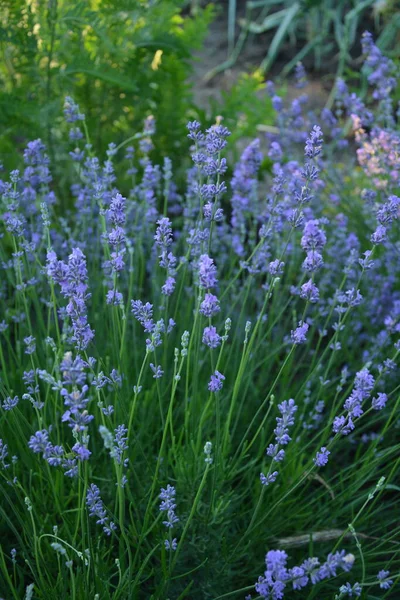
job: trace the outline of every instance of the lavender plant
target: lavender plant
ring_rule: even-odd
[[[1,198],[0,451],[0,593],[6,598],[190,599],[255,598],[395,598],[399,592],[400,554],[398,495],[400,383],[398,373],[400,318],[399,215],[400,139],[395,108],[388,95],[395,90],[396,66],[380,54],[368,33],[363,38],[366,75],[374,90],[367,104],[338,81],[335,106],[319,115],[308,112],[304,94],[286,108],[268,82],[278,132],[249,144],[229,180],[226,154],[230,134],[220,119],[205,132],[197,121],[187,124],[192,153],[184,187],[167,157],[161,167],[151,161],[155,120],[148,119],[129,147],[110,145],[104,161],[93,153],[84,113],[71,98],[66,101],[65,114],[76,149],[72,151],[71,210],[59,205],[53,191],[52,168],[42,141],[29,142],[20,167],[0,181]],[[271,165],[270,173],[261,172],[264,145]],[[116,180],[115,162],[126,177]]]

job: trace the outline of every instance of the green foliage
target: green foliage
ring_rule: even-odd
[[[264,72],[269,71],[276,61],[284,44],[290,44],[289,59],[283,70],[283,75],[289,74],[299,60],[312,57],[313,65],[316,70],[326,69],[333,57],[338,57],[338,76],[342,75],[346,64],[352,63],[351,53],[366,26],[373,29],[379,35],[378,44],[387,51],[395,49],[400,20],[400,12],[397,2],[378,3],[373,0],[301,0],[297,2],[290,0],[247,0],[245,18],[238,20],[241,31],[236,43],[227,61],[210,72],[210,77],[235,63],[249,37],[267,32],[273,32],[266,55],[259,68]],[[235,0],[230,0],[229,45],[233,47],[232,32],[232,22],[236,13]]]
[[[140,0],[96,0],[72,2],[65,0],[0,0],[0,46],[2,57],[0,68],[0,147],[7,167],[15,166],[17,153],[30,138],[41,137],[46,142],[52,156],[58,148],[61,107],[66,95],[71,95],[79,102],[92,132],[95,150],[102,152],[110,141],[119,142],[138,129],[144,118],[153,113],[157,122],[156,148],[162,153],[172,155],[179,149],[189,112],[193,112],[190,90],[187,81],[190,70],[189,58],[193,49],[199,47],[213,14],[212,5],[192,16],[181,17],[183,1],[179,0],[159,0],[155,2]]]
[[[239,154],[240,148],[237,147],[237,142],[246,138],[253,137],[255,132],[260,124],[264,126],[272,125],[275,118],[275,114],[272,108],[271,101],[265,92],[265,80],[261,72],[258,70],[250,74],[242,73],[237,80],[228,91],[223,91],[221,102],[215,101],[211,103],[213,115],[221,115],[223,118],[223,124],[227,126],[232,133],[230,137],[230,144],[234,153],[234,158],[237,159]]]

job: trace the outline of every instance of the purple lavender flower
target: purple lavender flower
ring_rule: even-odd
[[[158,379],[162,377],[164,373],[164,372],[160,366],[158,365],[156,366],[152,363],[150,363],[150,367],[153,372],[154,373],[153,378]]]
[[[17,406],[19,402],[19,398],[18,396],[14,396],[14,398],[10,397],[6,397],[1,405],[4,411],[10,411],[12,410]]]
[[[48,251],[46,269],[47,267],[47,274],[57,283],[61,286],[61,293],[70,300],[66,308],[67,315],[71,317],[74,332],[73,339],[76,342],[78,349],[85,350],[95,335],[87,321],[87,317],[86,300],[91,296],[87,292],[87,274],[86,259],[82,251],[78,248],[74,248],[68,259],[68,264],[58,260],[55,254],[52,250]]]
[[[315,125],[306,141],[305,150],[305,156],[308,158],[314,158],[320,154],[322,149],[323,135],[321,128],[317,125]]]
[[[363,399],[368,398],[375,384],[375,380],[373,376],[366,367],[360,371],[356,373],[355,379],[355,383],[354,387],[361,395]]]
[[[312,303],[314,303],[318,302],[319,298],[319,291],[317,287],[313,282],[311,278],[310,280],[301,286],[300,291],[300,297]]]
[[[343,435],[347,435],[354,430],[355,426],[353,422],[351,417],[347,417],[343,416],[335,417],[332,428],[335,433],[342,433]]]
[[[176,538],[172,538],[171,543],[168,539],[164,540],[164,543],[166,550],[170,550],[175,551],[177,548],[177,540]]]
[[[124,226],[126,218],[125,209],[126,211],[126,200],[121,194],[116,193],[112,198],[107,214],[109,219],[113,226],[111,230],[106,236],[106,238],[111,248],[110,256],[109,260],[105,262],[105,267],[110,268],[112,273],[116,276],[118,276],[120,271],[122,271],[124,267],[124,257],[126,250],[126,236]]]
[[[144,304],[139,300],[132,300],[131,303],[132,308],[132,312],[134,316],[141,324],[144,328],[144,332],[151,332],[154,330],[155,326],[153,319],[153,305],[148,302]]]
[[[310,326],[307,323],[300,321],[298,327],[294,330],[291,331],[291,337],[293,344],[297,345],[302,344],[306,342],[306,335]]]
[[[72,356],[72,352],[66,352],[60,365],[60,370],[63,378],[62,383],[65,386],[71,385],[74,386],[82,386],[85,382],[86,378],[86,374],[84,370],[88,365],[80,356],[76,356],[73,360]]]
[[[91,484],[87,491],[86,500],[86,504],[88,508],[89,512],[89,516],[93,516],[97,518],[96,524],[102,525],[104,533],[109,536],[117,529],[116,525],[111,521],[107,515],[107,513],[100,495],[100,490],[95,484]]]
[[[309,582],[314,585],[324,579],[336,576],[337,569],[340,567],[346,572],[350,570],[354,562],[354,556],[349,554],[347,556],[344,551],[329,554],[326,562],[320,566],[318,559],[313,557],[307,559],[299,566],[287,569],[287,561],[288,557],[286,552],[278,550],[272,550],[267,553],[265,560],[266,570],[263,577],[259,577],[258,581],[255,585],[256,592],[263,598],[267,600],[282,600],[284,596],[284,592],[287,584],[291,582],[294,590],[298,590],[306,586]],[[358,589],[358,584],[356,584],[354,589]]]
[[[84,444],[77,442],[72,448],[72,450],[75,454],[78,459],[78,460],[83,461],[89,460],[91,453],[88,448]]]
[[[107,213],[110,219],[114,226],[123,226],[125,222],[126,218],[125,209],[126,211],[126,199],[119,192],[112,197],[110,205]]]
[[[384,393],[378,393],[376,397],[372,399],[372,407],[376,410],[382,410],[386,405],[388,398],[386,394]]]
[[[64,115],[68,123],[72,123],[77,121],[81,121],[85,119],[85,115],[79,112],[79,107],[77,103],[69,96],[65,97],[64,110]]]
[[[114,434],[114,438],[113,447],[110,454],[116,461],[120,465],[123,461],[123,454],[128,448],[127,442],[128,438],[127,436],[128,430],[124,425],[119,425],[115,430]],[[124,466],[128,466],[126,460],[124,462]]]
[[[89,400],[86,395],[89,389],[87,385],[83,385],[82,389],[74,389],[73,391],[69,391],[65,388],[62,388],[60,393],[64,400],[64,405],[68,408],[67,412],[63,414],[62,420],[70,422],[70,426],[74,427],[76,424],[74,417],[76,418],[80,416],[81,411],[85,411],[86,408],[89,402]],[[94,417],[91,416],[89,420],[90,420]]]
[[[64,468],[64,474],[66,477],[73,478],[77,477],[79,472],[78,467],[77,461],[74,457],[74,459],[67,459],[63,460],[62,465],[63,470]]]
[[[368,250],[363,253],[364,258],[359,258],[359,263],[364,270],[369,270],[373,268],[375,264],[375,262],[370,258],[372,254],[372,250]]]
[[[294,590],[298,590],[304,588],[308,583],[308,577],[305,572],[305,570],[301,567],[296,566],[289,570],[288,573],[289,577],[292,581],[292,585]]]
[[[199,281],[200,287],[207,289],[217,286],[217,270],[215,265],[213,259],[206,254],[202,254],[199,259],[198,267]]]
[[[278,409],[281,413],[281,417],[277,417],[277,426],[274,432],[276,436],[276,440],[278,444],[285,445],[291,440],[287,434],[287,428],[294,425],[294,416],[298,408],[295,403],[293,399],[288,400],[284,400],[282,403],[278,404]]]
[[[274,110],[278,112],[282,111],[283,107],[283,102],[282,98],[276,95],[274,95],[271,99]]]
[[[204,298],[200,305],[199,312],[206,317],[210,318],[216,314],[220,311],[220,307],[218,298],[214,295],[210,293],[206,293]]]
[[[235,168],[231,183],[233,193],[231,201],[232,207],[232,212],[231,223],[233,230],[233,238],[234,244],[233,249],[237,255],[242,256],[244,251],[245,235],[247,221],[253,212],[257,211],[259,202],[257,195],[258,181],[257,177],[262,159],[262,154],[260,151],[260,142],[257,138],[243,152],[240,159]]]
[[[294,74],[296,83],[295,82],[295,86],[299,89],[300,89],[304,88],[307,84],[307,75],[304,67],[302,63],[300,62],[299,61],[296,65]]]
[[[377,229],[375,231],[371,236],[371,242],[376,245],[378,245],[384,242],[387,238],[387,229],[386,227],[382,225],[378,225]]]
[[[284,272],[283,271],[285,263],[277,259],[269,263],[267,269],[271,276],[275,277],[280,275]]]
[[[161,488],[161,493],[160,491],[159,497],[162,501],[159,508],[161,512],[167,511],[176,507],[175,501],[176,491],[174,487],[168,484],[166,488]]]
[[[269,158],[270,158],[274,161],[280,161],[283,155],[283,153],[281,147],[278,142],[274,141],[272,141],[268,153]]]
[[[208,390],[211,392],[217,392],[221,390],[223,386],[223,381],[225,380],[225,376],[220,373],[220,372],[216,370],[211,376],[208,386]]]
[[[394,220],[399,218],[400,198],[396,196],[392,195],[388,197],[388,201],[381,206],[377,211],[377,218],[378,222],[382,225],[386,225],[391,224]]]
[[[176,491],[174,487],[168,484],[166,489],[162,488],[159,497],[162,501],[159,508],[160,512],[167,512],[167,520],[162,522],[167,528],[171,529],[179,522],[179,518],[176,516],[175,511],[176,506],[175,499]]]
[[[345,596],[354,597],[352,596],[358,597],[361,595],[362,589],[358,582],[357,582],[352,586],[348,581],[346,584],[341,586],[339,589],[340,594],[344,596]]]
[[[353,288],[345,292],[341,292],[337,294],[337,299],[339,303],[350,308],[357,306],[362,303],[363,297],[358,289]]]
[[[161,289],[162,293],[167,296],[170,296],[173,292],[175,288],[176,282],[175,278],[171,276],[169,276],[165,281]]]
[[[10,464],[6,462],[6,460],[8,456],[8,447],[0,437],[0,462],[3,469],[5,469],[9,468]]]
[[[279,447],[288,444],[291,439],[289,435],[288,436],[289,427],[294,424],[294,416],[297,410],[294,399],[284,401],[278,405],[278,409],[281,414],[281,417],[277,417],[276,422],[277,424],[274,430],[275,438],[275,443],[268,446],[266,453],[269,456],[276,462],[281,462],[285,456],[285,450]],[[275,472],[266,474],[268,475],[266,477],[262,472],[260,475],[260,480],[263,485],[268,485],[276,480],[278,473],[276,470]]]
[[[321,268],[323,264],[323,260],[322,256],[319,252],[314,250],[307,251],[307,255],[302,264],[303,269],[308,272],[314,272]]]
[[[326,236],[324,231],[319,227],[320,221],[318,220],[308,220],[304,226],[303,235],[301,239],[301,245],[303,249],[307,251],[316,250],[321,250],[325,246],[326,242]]]
[[[218,124],[213,126],[206,130],[205,144],[207,152],[211,156],[219,153],[226,147],[227,143],[226,136],[227,138],[230,134],[229,130],[225,127]]]
[[[202,133],[200,129],[201,125],[198,121],[194,120],[195,121],[189,122],[187,124],[187,128],[189,131],[189,133],[187,137],[194,141],[199,141],[203,139],[204,138],[204,134]]]
[[[369,84],[375,87],[373,94],[373,98],[379,101],[379,107],[378,114],[380,119],[387,123],[389,127],[393,127],[394,123],[393,114],[393,108],[391,94],[397,83],[396,76],[397,73],[395,64],[389,58],[385,57],[373,41],[372,35],[366,31],[362,37],[362,46],[365,57],[365,65],[369,71],[368,80]]]
[[[390,588],[394,581],[389,578],[390,574],[389,570],[380,570],[377,575],[377,578],[381,589],[385,589],[386,590]]]
[[[123,294],[116,290],[109,290],[106,295],[106,303],[110,305],[121,306],[123,302]]]
[[[279,445],[277,444],[270,444],[266,450],[266,454],[272,458],[276,462],[280,462],[284,459],[285,455],[285,451],[282,449],[279,450]]]
[[[170,221],[168,217],[163,217],[156,222],[158,226],[154,238],[156,246],[161,250],[160,261],[160,265],[166,268],[168,267],[167,256],[168,251],[168,247],[172,244],[173,239],[172,236],[172,229]]]
[[[34,353],[36,349],[36,340],[33,336],[29,336],[23,339],[26,346],[25,350],[25,354],[30,355]]]
[[[354,387],[350,395],[346,400],[343,406],[347,412],[347,416],[336,417],[334,420],[333,429],[335,433],[342,432],[345,436],[354,429],[354,424],[353,419],[360,417],[364,412],[362,407],[363,403],[371,394],[375,382],[374,378],[370,373],[368,369],[364,368],[356,374]]]
[[[330,453],[330,451],[325,447],[321,447],[320,451],[318,452],[317,452],[316,456],[313,460],[314,464],[318,467],[320,467],[325,466],[328,462],[328,457]]]
[[[44,429],[45,430],[38,431],[33,435],[31,437],[27,445],[36,453],[44,453],[48,442],[49,442],[49,438],[48,431]]]
[[[203,207],[203,211],[204,219],[209,222],[213,221],[215,222],[219,222],[223,220],[224,216],[223,209],[219,208],[215,209],[212,203],[211,202],[207,202]]]
[[[55,446],[50,443],[48,443],[43,454],[43,458],[48,462],[50,466],[54,467],[58,467],[62,465],[65,454],[63,447],[58,445]]]
[[[267,474],[267,476],[266,476],[262,473],[260,473],[260,480],[262,485],[267,486],[272,483],[274,483],[278,475],[278,471],[274,471],[274,472]]]
[[[217,332],[216,328],[214,326],[210,326],[204,328],[202,340],[203,343],[213,349],[218,347],[221,343],[221,337]]]
[[[320,562],[318,558],[314,557],[310,557],[303,562],[301,566],[313,585],[319,581],[319,576]]]

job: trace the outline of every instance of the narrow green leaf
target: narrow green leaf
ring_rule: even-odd
[[[300,10],[300,2],[295,2],[290,9],[287,9],[286,14],[279,27],[272,41],[270,46],[266,57],[260,66],[261,70],[264,71],[268,70],[274,61],[281,45],[290,28],[292,22],[297,14]]]
[[[127,91],[136,92],[138,88],[133,82],[134,81],[123,76],[116,71],[112,70],[89,68],[71,65],[72,66],[67,67],[63,73],[66,75],[71,75],[81,73],[93,78],[98,79],[111,84]]]

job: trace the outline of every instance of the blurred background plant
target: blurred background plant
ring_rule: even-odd
[[[154,144],[158,151],[175,159],[184,138],[184,126],[194,110],[188,80],[191,69],[190,57],[193,50],[200,47],[214,12],[211,4],[191,15],[182,15],[183,0],[88,0],[72,2],[65,0],[0,0],[0,44],[2,59],[0,65],[0,150],[5,167],[12,168],[17,162],[17,155],[30,139],[41,136],[52,156],[62,137],[62,123],[60,117],[65,96],[69,95],[79,102],[91,132],[94,150],[101,153],[111,141],[118,143],[139,129],[146,115],[153,114],[158,125]]]
[[[356,56],[360,54],[357,44],[361,34],[366,29],[371,29],[376,34],[378,47],[395,56],[399,47],[400,7],[397,0],[249,0],[241,4],[235,0],[228,0],[226,9],[227,19],[227,37],[228,59],[208,72],[207,78],[210,79],[218,73],[234,65],[247,44],[260,43],[259,39],[262,34],[269,36],[262,41],[267,49],[259,67],[262,72],[268,72],[284,54],[287,59],[282,70],[282,76],[287,75],[299,61],[306,59],[314,70],[319,71],[329,69],[335,64],[338,76],[342,76],[347,65],[354,66],[352,51],[356,48]]]

